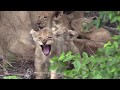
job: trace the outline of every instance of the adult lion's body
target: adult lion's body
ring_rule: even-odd
[[[15,55],[16,56],[22,57],[28,59],[32,59],[32,56],[34,59],[34,55],[35,45],[30,34],[29,35],[30,30],[34,27],[32,27],[35,22],[36,19],[38,19],[38,16],[42,16],[41,20],[42,22],[40,24],[45,22],[44,17],[49,17],[49,13],[50,15],[53,11],[47,13],[47,15],[43,13],[46,13],[47,11],[46,12],[40,11],[0,11],[0,54],[2,55],[4,63],[5,63],[6,59],[6,55],[8,51],[9,52]]]

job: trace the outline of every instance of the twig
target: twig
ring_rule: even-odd
[[[7,63],[8,64],[12,67],[14,67],[6,60],[5,60]]]
[[[0,67],[2,67],[3,69],[3,67],[0,63]]]
[[[108,27],[106,26],[101,26],[104,28],[108,30],[114,34],[116,34],[120,35],[120,31],[118,30],[117,29],[117,28]]]
[[[87,46],[94,55],[95,55],[94,51],[87,45]]]

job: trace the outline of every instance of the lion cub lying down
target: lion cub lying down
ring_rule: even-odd
[[[35,56],[35,69],[36,79],[44,79],[49,77],[46,75],[49,75],[48,70],[49,65],[50,65],[49,61],[52,57],[56,55],[60,55],[62,51],[63,52],[66,52],[71,50],[75,53],[77,53],[80,51],[74,46],[73,41],[73,39],[77,37],[79,35],[74,31],[66,29],[68,28],[63,27],[57,28],[56,29],[45,27],[47,28],[40,29],[37,31],[36,32],[33,28],[30,33],[31,34],[36,45]],[[50,78],[53,79],[57,79],[58,77],[55,71],[52,71],[51,74]]]

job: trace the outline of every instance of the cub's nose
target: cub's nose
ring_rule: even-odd
[[[42,42],[44,45],[47,43],[47,40],[44,39]]]

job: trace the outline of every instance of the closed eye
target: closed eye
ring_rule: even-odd
[[[45,16],[44,18],[46,19],[48,17]]]
[[[48,37],[48,39],[52,39],[52,37]]]
[[[42,38],[40,37],[39,36],[37,40],[40,40]]]
[[[37,25],[40,25],[42,23],[37,23]]]
[[[58,37],[62,34],[56,34],[56,37]]]

